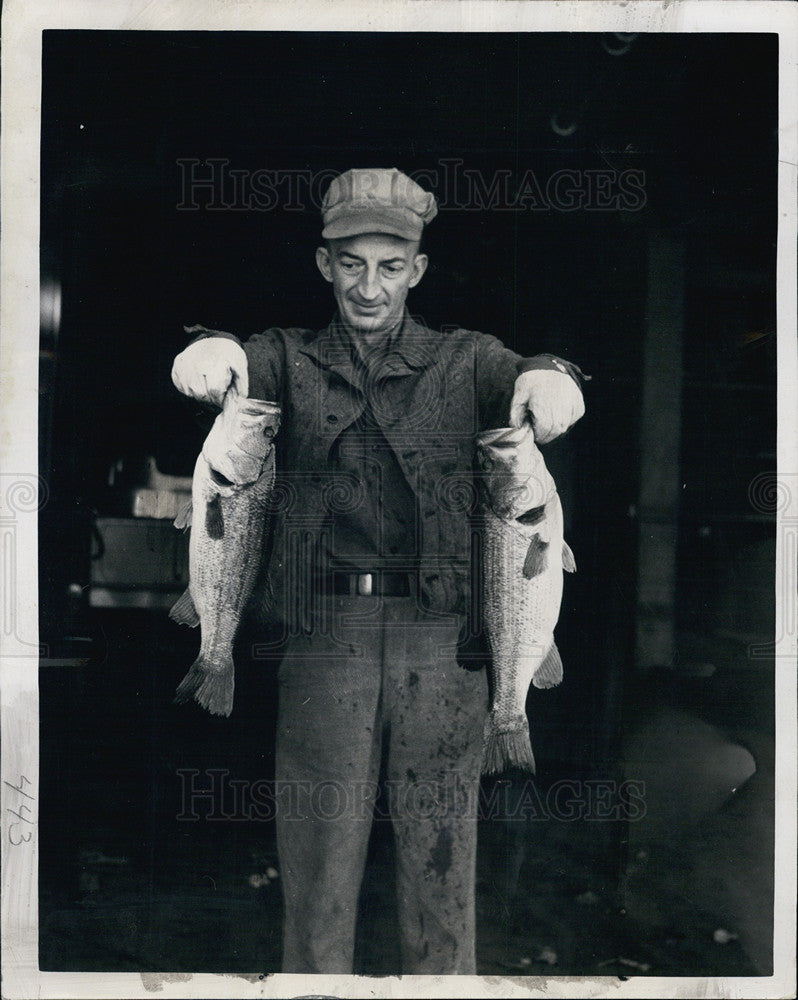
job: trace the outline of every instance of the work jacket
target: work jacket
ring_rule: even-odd
[[[574,365],[546,354],[524,359],[490,335],[459,328],[441,333],[419,324],[406,312],[399,332],[379,366],[367,371],[357,364],[348,334],[337,317],[321,332],[300,328],[270,328],[242,344],[248,359],[249,397],[274,400],[282,406],[281,426],[275,441],[277,469],[267,556],[272,617],[290,631],[309,627],[318,610],[325,567],[319,564],[320,540],[337,512],[358,501],[359,481],[339,472],[329,458],[338,435],[360,418],[368,405],[417,500],[417,576],[419,600],[431,611],[464,615],[470,607],[474,513],[477,499],[473,470],[475,439],[479,432],[508,424],[510,400],[518,373],[529,369],[553,369],[569,373],[579,385],[580,371]],[[202,336],[219,332],[192,328]]]

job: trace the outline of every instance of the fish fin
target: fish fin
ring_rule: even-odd
[[[175,704],[183,704],[192,698],[211,714],[229,717],[233,707],[234,681],[234,668],[232,657],[223,663],[221,670],[214,670],[201,653],[192,665],[186,676],[177,688],[174,700]]]
[[[209,537],[216,540],[221,539],[224,535],[224,518],[221,506],[221,497],[218,493],[207,503],[206,512],[206,530]]]
[[[542,541],[540,535],[536,533],[532,537],[528,551],[524,561],[522,572],[525,578],[530,579],[540,574],[546,568],[546,552],[550,543]]]
[[[538,688],[550,688],[559,685],[563,678],[563,667],[560,655],[556,644],[553,642],[545,658],[533,676],[533,685]]]
[[[186,625],[193,628],[200,624],[200,618],[189,589],[188,588],[172,607],[169,613],[169,617],[179,624]]]
[[[563,540],[562,557],[563,567],[566,572],[572,573],[576,573],[576,565],[573,553],[569,545]]]
[[[489,716],[484,736],[482,775],[498,774],[513,767],[535,774],[536,766],[530,740],[528,725],[525,718],[523,724],[508,731],[498,729]]]
[[[272,582],[270,577],[266,576],[263,583],[263,590],[261,607],[264,612],[269,612],[274,610],[276,606],[276,601]]]
[[[178,512],[174,522],[175,529],[181,529],[185,532],[190,528],[192,521],[192,500],[188,499]]]

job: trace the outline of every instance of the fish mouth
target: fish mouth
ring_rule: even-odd
[[[509,426],[490,430],[479,435],[476,441],[478,448],[505,448],[516,447],[526,440],[529,435],[535,436],[531,424],[525,423],[519,428]]]
[[[281,406],[277,403],[273,401],[260,399],[252,397],[239,398],[238,408],[240,416],[254,416],[262,418],[269,417],[274,425],[279,425],[279,421],[281,413]],[[271,429],[271,425],[267,422],[264,433]]]

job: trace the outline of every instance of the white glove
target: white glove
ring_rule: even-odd
[[[246,354],[241,346],[234,341],[224,337],[206,337],[191,344],[175,357],[171,375],[173,383],[181,393],[201,401],[215,404],[221,407],[226,392],[234,380],[240,397],[248,397],[248,374]]]
[[[558,437],[583,416],[585,409],[582,393],[574,380],[567,373],[544,369],[524,372],[516,380],[510,407],[510,426],[520,427],[529,414],[531,418],[536,442],[545,443]]]

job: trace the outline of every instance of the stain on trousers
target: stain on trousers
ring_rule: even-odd
[[[352,973],[356,918],[384,742],[387,747],[386,784],[395,840],[397,903],[403,974],[473,974],[475,970],[475,926],[476,812],[484,721],[489,704],[485,670],[466,670],[454,660],[459,621],[437,617],[417,608],[414,598],[334,597],[329,628],[289,639],[280,669],[276,777],[284,792],[277,816],[277,833],[285,907],[283,972]]]

